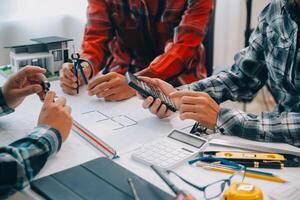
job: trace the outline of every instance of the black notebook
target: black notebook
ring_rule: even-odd
[[[165,200],[172,199],[172,196],[165,192],[131,172],[110,160],[106,158],[99,158],[69,169],[36,180],[31,183],[31,189],[46,199],[61,200],[61,199],[68,200],[92,200],[96,199],[127,200],[134,199],[129,185],[126,179],[131,178],[140,199],[147,200],[156,200],[154,199]]]

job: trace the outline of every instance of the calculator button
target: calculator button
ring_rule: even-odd
[[[172,158],[176,161],[178,161],[182,159],[179,157],[176,157]]]
[[[175,150],[176,151],[172,151],[172,154],[176,156],[179,152]]]
[[[181,159],[182,158],[186,157],[186,154],[184,153],[182,153],[178,155]]]
[[[169,165],[165,163],[161,163],[160,166],[160,167],[165,168]]]
[[[163,156],[160,158],[160,160],[165,161],[168,159],[167,157]]]

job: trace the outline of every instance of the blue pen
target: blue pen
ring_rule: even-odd
[[[189,161],[189,162],[187,163],[192,164],[199,161],[211,163],[209,164],[214,165],[216,166],[229,168],[233,170],[240,170],[242,166],[232,161],[222,158],[216,158],[210,155],[208,156],[200,157]],[[254,170],[251,170],[246,168],[246,172],[250,172],[263,175],[270,176],[275,176],[271,173]]]

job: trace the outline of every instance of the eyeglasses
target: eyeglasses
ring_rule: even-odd
[[[208,200],[216,198],[222,194],[226,187],[231,185],[231,183],[236,182],[243,182],[245,176],[245,172],[246,168],[243,166],[228,160],[215,158],[210,156],[206,156],[208,157],[204,157],[198,158],[189,162],[191,164],[195,163],[199,161],[209,161],[206,159],[210,159],[210,161],[215,160],[213,161],[219,162],[225,165],[230,163],[230,169],[234,169],[235,171],[236,172],[226,179],[222,179],[209,184],[204,186],[199,186],[189,181],[181,176],[175,172],[171,170],[167,170],[167,173],[172,174],[176,176],[184,182],[197,189],[203,192],[204,194],[204,199]]]

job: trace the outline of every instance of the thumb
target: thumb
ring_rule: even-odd
[[[44,104],[45,105],[46,105],[50,104],[54,102],[54,97],[55,99],[56,93],[54,91],[51,91],[47,92],[47,93],[45,97]]]
[[[23,97],[25,97],[32,94],[41,92],[42,90],[42,86],[38,84],[33,84],[35,85],[30,85],[20,89],[16,89],[15,92],[16,90],[16,96]]]

